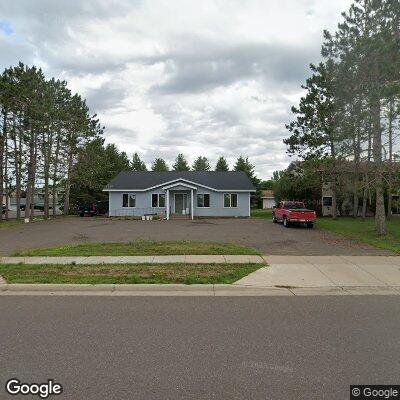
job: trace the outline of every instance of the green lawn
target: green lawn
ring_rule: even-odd
[[[0,229],[3,228],[7,228],[24,224],[24,219],[22,218],[18,220],[15,218],[11,218],[13,219],[5,220],[6,219],[0,220]],[[42,216],[35,216],[34,219],[29,223],[47,222],[56,219],[75,217],[76,216],[71,216],[57,215],[56,217],[52,216],[51,215],[49,219],[46,219]]]
[[[252,209],[251,212],[251,217],[255,218],[259,218],[272,219],[272,210],[270,209]]]
[[[59,247],[55,247],[22,251],[17,251],[12,255],[19,256],[100,256],[104,255],[108,256],[161,255],[210,255],[208,254],[223,255],[258,255],[260,254],[255,248],[243,246],[232,243],[197,242],[189,241],[147,241],[141,240],[126,243],[120,242],[115,243],[111,242],[97,243],[88,242],[76,245],[68,245]]]
[[[13,226],[21,224],[22,222],[21,220],[11,219],[7,220],[7,222],[4,218],[1,222],[0,220],[0,229],[3,228],[9,228]]]
[[[376,235],[374,229],[374,218],[368,218],[365,222],[364,220],[352,218],[341,217],[336,220],[332,220],[331,218],[318,218],[316,225],[320,228],[335,232],[371,245],[380,248],[389,250],[400,253],[400,218],[394,217],[389,221],[387,221],[387,236],[381,237]]]
[[[8,228],[14,226],[19,225],[24,221],[15,219],[3,220],[5,219],[1,220],[0,221],[0,229],[3,228]]]
[[[174,283],[193,284],[215,284],[219,283],[230,284],[265,265],[259,264],[177,264],[112,264],[86,265],[82,264],[58,265],[5,264],[0,265],[0,273],[8,283],[29,283],[84,284],[170,284]]]

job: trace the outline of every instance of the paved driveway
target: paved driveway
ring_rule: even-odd
[[[44,222],[39,222],[0,229],[0,253],[7,255],[18,249],[23,249],[54,246],[85,241],[129,241],[141,239],[164,240],[189,240],[200,241],[233,242],[255,247],[264,254],[281,255],[387,255],[392,253],[388,251],[376,249],[366,244],[361,244],[332,233],[316,228],[312,230],[300,227],[286,228],[279,224],[273,224],[270,220],[260,219],[232,219],[156,221],[144,221],[118,220],[103,218],[91,218],[67,217]]]
[[[335,293],[350,294],[395,294],[400,292],[400,257],[394,256],[276,256],[264,256],[270,266],[261,268],[234,283],[239,286],[260,287],[287,287],[295,294],[314,294],[319,292],[335,294]]]

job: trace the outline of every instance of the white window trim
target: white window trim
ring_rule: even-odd
[[[227,192],[223,193],[223,208],[238,208],[239,200],[239,198],[238,193],[225,193]],[[237,196],[237,203],[236,207],[231,206],[232,202],[232,196],[233,194]],[[225,196],[225,195],[229,195],[230,197],[230,206],[225,206],[225,200],[224,202]]]
[[[211,208],[211,194],[209,193],[197,193],[196,196],[196,208]],[[209,195],[209,203],[210,205],[208,207],[203,205],[203,206],[198,206],[197,197],[199,195]],[[203,203],[204,205],[204,196],[203,198]]]
[[[164,195],[165,197],[165,205],[166,203],[167,197],[166,193],[152,193],[150,197],[150,207],[153,208],[166,208],[166,205],[162,206],[159,206],[159,201],[160,195]],[[153,206],[152,203],[153,205],[152,199],[153,195],[157,195],[157,206]]]
[[[333,201],[333,196],[322,196],[322,206],[325,207],[332,207]],[[331,200],[331,205],[325,205],[324,203],[324,199],[326,198],[330,198]]]
[[[121,197],[122,203],[122,208],[126,209],[135,208],[136,208],[136,193],[128,192],[124,192]],[[134,195],[135,197],[135,206],[133,207],[129,206],[129,201],[130,197],[129,197],[130,195]],[[128,195],[128,206],[123,206],[123,197],[126,193]]]

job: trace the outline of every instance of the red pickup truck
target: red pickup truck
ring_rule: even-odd
[[[291,224],[298,223],[306,224],[307,228],[313,228],[314,224],[316,220],[316,212],[312,210],[306,209],[306,208],[303,202],[286,201],[282,201],[273,210],[273,222],[282,222],[285,227],[289,227]]]

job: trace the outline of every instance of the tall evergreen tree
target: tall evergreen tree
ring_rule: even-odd
[[[349,130],[349,142],[355,144],[356,153],[350,154],[356,160],[361,157],[357,153],[363,150],[362,142],[363,138],[358,131],[359,127],[366,130],[365,139],[368,143],[368,154],[372,156],[372,161],[367,163],[371,178],[370,182],[375,192],[375,229],[378,235],[386,234],[384,194],[386,183],[383,149],[385,145],[383,120],[382,116],[384,108],[394,95],[398,100],[400,96],[400,2],[390,0],[355,0],[348,12],[343,13],[343,21],[338,26],[337,31],[333,35],[328,32],[324,32],[325,40],[322,50],[322,55],[336,63],[339,72],[335,78],[336,86],[336,100],[349,117],[344,112],[342,120],[337,121],[337,129],[345,129],[343,122],[356,119],[356,129]]]
[[[215,171],[229,171],[229,166],[226,160],[223,156],[220,156],[218,159],[215,167]]]
[[[192,166],[192,170],[195,171],[209,171],[211,168],[208,159],[204,156],[199,156],[194,162]]]
[[[53,194],[53,215],[58,204],[57,194],[62,184],[64,195],[64,213],[70,212],[70,192],[80,149],[88,143],[102,134],[103,130],[95,116],[91,116],[84,100],[77,94],[73,95],[67,87],[66,82],[53,79],[47,80],[40,69],[19,63],[17,66],[8,68],[1,74],[0,87],[0,199],[3,193],[15,193],[17,219],[21,216],[22,194],[25,194],[26,205],[25,210],[25,217],[32,219],[34,215],[38,191],[43,194],[44,204],[40,204],[44,209],[45,218],[49,216],[51,187]]]
[[[336,186],[337,174],[338,145],[339,141],[338,133],[339,131],[336,127],[336,109],[334,103],[334,90],[332,81],[335,67],[332,62],[325,63],[321,63],[317,66],[311,65],[312,76],[306,80],[306,84],[301,87],[307,91],[301,99],[298,107],[292,107],[292,111],[296,116],[296,120],[285,126],[292,135],[283,141],[288,147],[288,153],[298,155],[304,160],[312,158],[328,158],[331,162],[331,166],[325,173],[325,177],[330,179],[332,190],[332,208],[333,218],[336,218],[337,208],[336,202],[337,194]]]
[[[256,176],[254,170],[254,166],[249,161],[248,157],[244,158],[243,156],[239,156],[234,167],[234,171],[244,171],[256,189],[256,193],[251,195],[251,203],[253,207],[260,207],[262,202],[261,195],[260,184],[260,180]]]
[[[234,167],[235,172],[236,171],[242,171],[246,173],[246,174],[255,186],[258,186],[260,181],[259,180],[255,175],[254,169],[254,165],[251,164],[247,156],[245,159],[243,156],[239,156]]]
[[[98,138],[88,143],[79,150],[77,161],[74,166],[73,177],[71,184],[71,203],[75,204],[92,202],[98,200],[107,200],[108,196],[102,190],[106,184],[120,172],[125,170],[129,170],[130,164],[127,154],[124,152],[119,152],[117,148],[114,144],[109,144],[104,146],[104,138]]]
[[[135,152],[132,159],[131,166],[131,170],[136,171],[147,171],[147,168],[145,164],[140,158],[139,154],[136,152]]]
[[[160,158],[156,158],[153,163],[152,166],[152,171],[161,171],[161,172],[170,170],[169,169],[168,166],[164,159]]]
[[[180,153],[175,160],[175,162],[173,166],[173,170],[176,171],[189,171],[190,169],[189,165],[187,161],[182,153]]]

